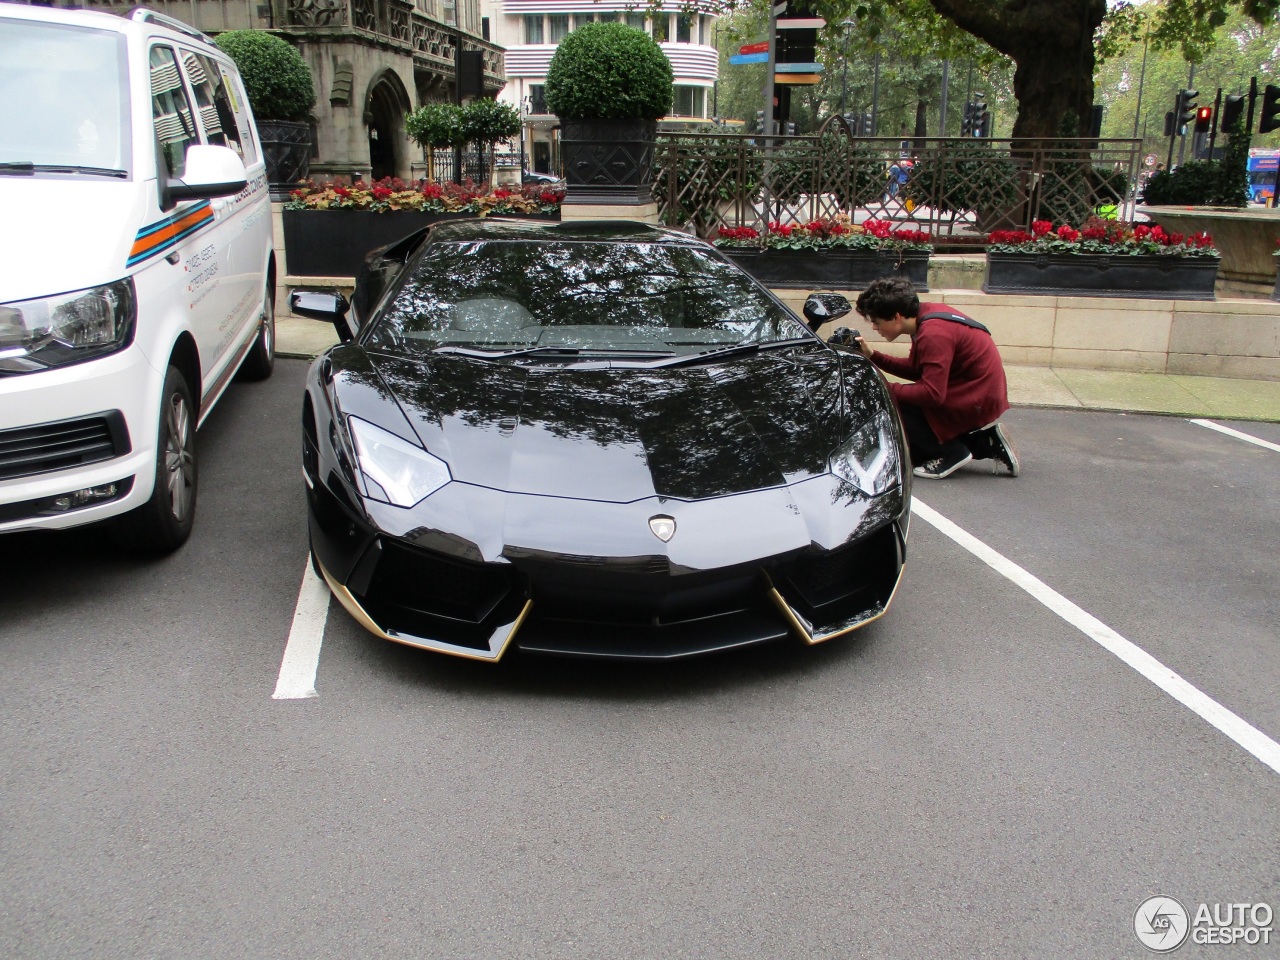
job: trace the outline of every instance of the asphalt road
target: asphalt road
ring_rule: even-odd
[[[304,362],[280,361],[270,382],[234,385],[200,433],[201,490],[196,532],[185,549],[160,563],[125,560],[95,531],[0,539],[0,957],[217,958],[1103,958],[1152,956],[1134,935],[1134,911],[1156,893],[1187,905],[1265,902],[1280,913],[1280,773],[919,515],[913,522],[907,575],[890,614],[853,637],[810,649],[784,645],[674,665],[620,666],[513,657],[494,668],[380,642],[331,605],[312,700],[272,700],[307,558],[298,428]],[[917,483],[918,498],[1256,728],[1263,746],[1280,739],[1280,454],[1175,418],[1022,409],[1007,416],[1026,466],[1017,481],[969,470],[948,481]],[[1280,957],[1280,920],[1269,946],[1183,944],[1176,957]],[[1278,425],[1235,424],[1252,435],[1280,443]]]

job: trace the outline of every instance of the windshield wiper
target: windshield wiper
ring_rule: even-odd
[[[36,164],[29,161],[14,161],[12,162],[0,162],[0,174],[32,175],[37,172],[46,173],[63,173],[120,178],[127,178],[127,171],[118,169],[97,167],[57,164]]]
[[[495,350],[454,346],[441,346],[433,349],[432,353],[460,355],[488,359],[502,359],[527,356],[551,356],[604,358],[627,357],[657,358],[674,356],[673,351],[633,349],[625,348],[583,348],[564,346],[539,346],[509,350]]]
[[[665,367],[713,363],[739,356],[743,356],[774,349],[816,343],[811,337],[804,337],[772,341],[744,343],[677,357],[657,365]]]

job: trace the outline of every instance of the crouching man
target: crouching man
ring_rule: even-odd
[[[922,303],[910,281],[899,276],[875,279],[857,298],[856,309],[887,342],[906,334],[912,341],[909,357],[902,359],[875,351],[860,337],[856,341],[859,350],[886,373],[913,382],[888,384],[901,416],[917,478],[943,479],[974,459],[996,459],[1015,478],[1020,470],[1019,460],[1004,428],[997,420],[1009,407],[1005,373],[1000,355],[986,326],[941,303]]]

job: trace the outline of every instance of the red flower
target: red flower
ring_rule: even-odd
[[[1106,228],[1101,226],[1093,226],[1082,229],[1080,233],[1081,237],[1088,240],[1101,240],[1106,238],[1107,234]]]
[[[1141,241],[1148,237],[1151,233],[1151,228],[1143,224],[1135,225],[1133,233],[1135,240]]]
[[[1063,225],[1056,231],[1059,238],[1068,242],[1074,242],[1078,240],[1080,236],[1079,231],[1067,225]]]
[[[1045,235],[1050,232],[1053,228],[1052,222],[1044,220],[1037,220],[1032,222],[1032,230],[1035,237],[1040,237]]]

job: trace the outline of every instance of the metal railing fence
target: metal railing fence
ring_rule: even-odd
[[[659,134],[654,158],[654,196],[662,223],[714,239],[719,228],[751,227],[763,233],[770,222],[803,223],[844,214],[859,223],[871,219],[891,220],[898,227],[930,232],[937,243],[977,241],[994,229],[1029,229],[1035,219],[1077,225],[1093,214],[1130,218],[1141,161],[1141,140],[1036,140],[937,138],[921,140],[855,137],[840,123],[831,123],[818,135],[769,138],[711,133]]]

